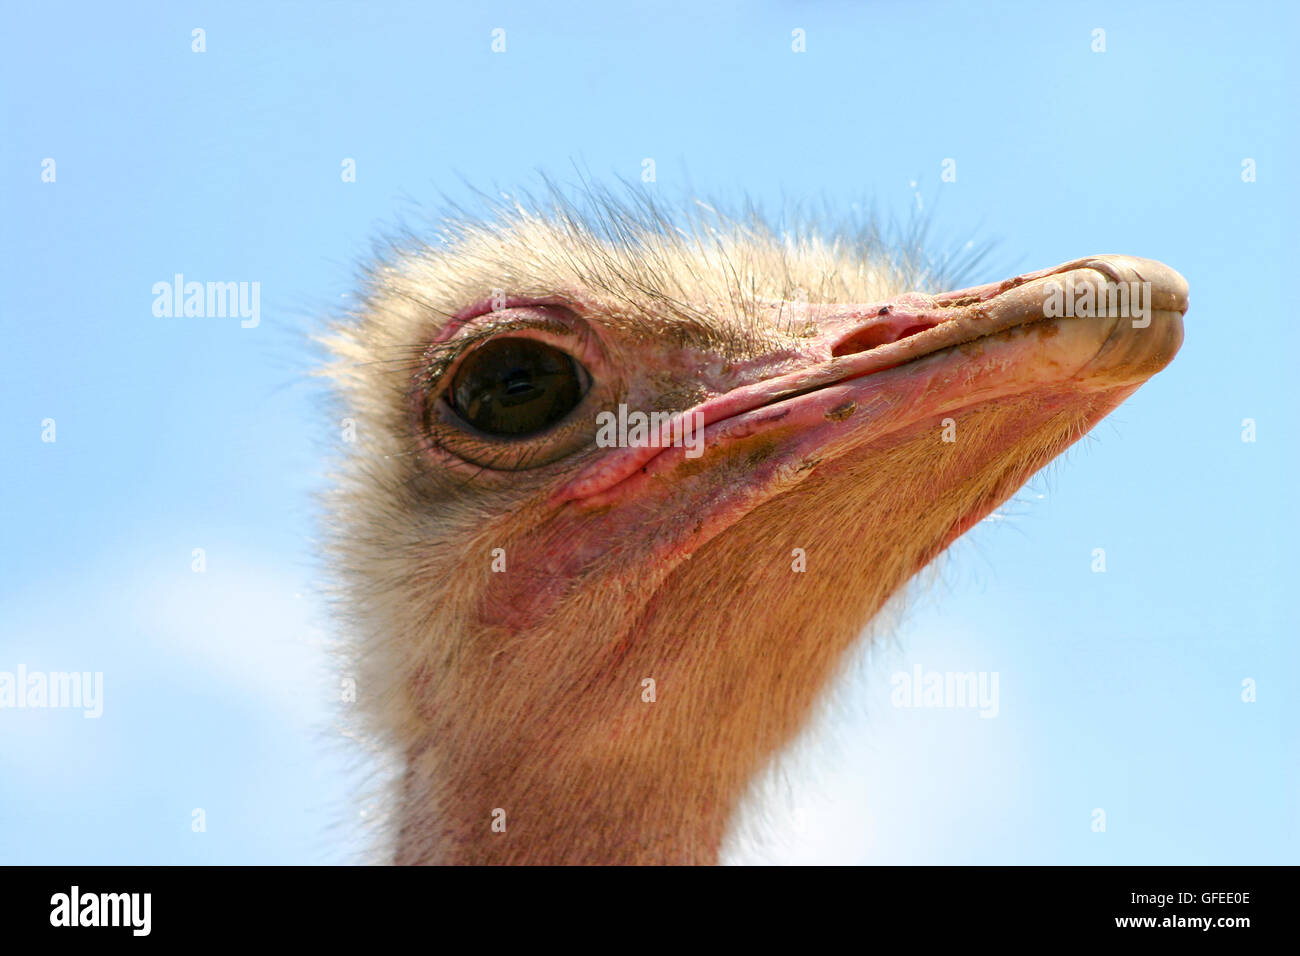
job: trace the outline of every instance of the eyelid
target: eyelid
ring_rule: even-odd
[[[447,379],[464,358],[481,346],[497,338],[524,331],[544,332],[566,340],[577,340],[580,348],[568,350],[587,374],[589,331],[584,323],[570,322],[545,314],[548,310],[553,311],[555,307],[533,306],[538,314],[491,320],[496,313],[490,312],[474,318],[451,339],[437,343],[426,350],[423,370],[426,387],[432,391],[441,382]]]

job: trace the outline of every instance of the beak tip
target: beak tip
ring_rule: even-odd
[[[1159,260],[1123,255],[1108,255],[1093,256],[1068,265],[1073,268],[1090,268],[1104,275],[1109,281],[1117,283],[1139,283],[1150,290],[1149,307],[1158,311],[1184,314],[1188,311],[1189,295],[1188,281],[1177,271]]]

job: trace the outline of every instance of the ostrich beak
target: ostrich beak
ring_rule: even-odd
[[[818,344],[825,359],[802,369],[744,385],[686,411],[673,428],[703,428],[706,449],[721,449],[766,431],[783,437],[781,453],[768,458],[767,465],[789,477],[844,449],[859,447],[982,404],[1019,398],[1040,414],[1086,401],[1098,420],[1173,359],[1182,341],[1182,317],[1188,306],[1187,282],[1174,269],[1153,260],[1109,254],[1083,259],[998,282],[936,295],[908,293],[886,302],[863,305],[804,307],[819,329]],[[621,448],[567,482],[552,501],[583,500],[602,505],[623,496],[626,483],[650,480],[682,467],[680,440],[675,450],[668,427],[654,447]]]

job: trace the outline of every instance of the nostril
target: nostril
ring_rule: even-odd
[[[839,357],[867,351],[888,343],[894,340],[893,330],[885,324],[860,330],[834,346],[831,353],[833,357]]]
[[[888,322],[884,322],[861,329],[849,336],[833,347],[831,353],[833,357],[840,357],[867,351],[911,336],[932,328],[936,323],[910,325],[900,330]]]
[[[907,327],[897,338],[897,341],[928,330],[935,326],[932,324],[920,324]]]

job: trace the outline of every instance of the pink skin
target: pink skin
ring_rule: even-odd
[[[882,304],[804,307],[820,331],[796,357],[804,366],[760,379],[762,362],[731,373],[751,380],[700,403],[684,414],[700,413],[704,423],[704,457],[689,460],[681,447],[610,448],[558,488],[547,501],[553,515],[527,544],[545,577],[513,576],[494,583],[489,621],[513,625],[539,620],[562,594],[566,584],[610,552],[612,542],[627,542],[628,574],[645,577],[647,567],[666,571],[767,500],[794,487],[817,466],[849,451],[858,453],[885,438],[937,425],[946,416],[976,405],[1034,395],[1024,414],[1027,429],[1065,407],[1086,404],[1090,425],[1103,417],[1174,356],[1182,337],[1181,315],[1187,308],[1187,284],[1175,271],[1157,262],[1118,255],[1083,259],[987,285],[936,295],[909,293]],[[1045,319],[1049,283],[1068,280],[1077,288],[1088,282],[1150,282],[1146,328],[1129,317]],[[778,450],[753,464],[741,482],[710,481],[707,465],[737,442],[768,433]],[[980,512],[961,516],[935,554],[984,516],[997,502]],[[788,368],[791,355],[773,356],[773,367]],[[664,522],[665,514],[689,515],[690,521]]]

